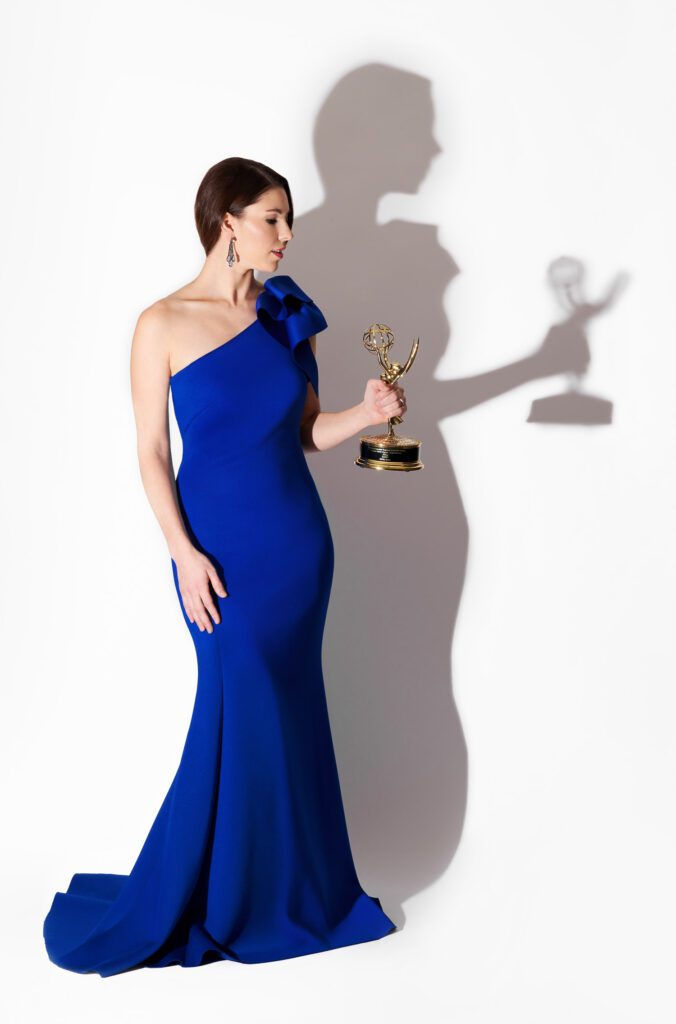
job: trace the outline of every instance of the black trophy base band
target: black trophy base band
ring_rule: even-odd
[[[420,442],[415,442],[407,444],[395,444],[385,445],[374,443],[367,439],[361,439],[360,444],[360,459],[355,460],[355,464],[364,467],[377,469],[408,470],[422,469],[423,465],[420,461]]]

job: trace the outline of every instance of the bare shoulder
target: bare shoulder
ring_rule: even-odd
[[[168,326],[172,318],[172,311],[166,299],[160,299],[143,309],[138,317],[134,333],[134,340],[145,346],[152,343],[152,339],[158,337]]]
[[[162,298],[142,310],[137,319],[132,339],[131,352],[132,368],[141,367],[146,371],[151,369],[160,374],[168,373],[169,357],[169,334],[175,317],[167,298]]]
[[[165,373],[169,376],[177,373],[195,359],[235,336],[250,324],[255,312],[256,300],[265,287],[255,280],[257,288],[242,307],[234,312],[232,307],[198,288],[191,282],[159,299],[141,313],[136,330],[139,334],[138,351],[148,354],[149,361],[155,355],[161,358]]]

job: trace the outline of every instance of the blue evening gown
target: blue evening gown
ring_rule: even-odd
[[[328,520],[301,444],[299,426],[309,380],[318,394],[318,369],[308,338],[328,326],[320,309],[288,275],[269,277],[256,301],[257,319],[234,337],[172,375],[170,385],[184,452],[176,480],[180,508],[192,542],[212,560],[230,596],[214,596],[221,618],[211,634],[190,622],[182,606],[175,562],[170,563],[182,613],[196,649],[198,673],[194,706],[178,769],[130,874],[75,873],[66,892],[57,892],[43,925],[48,958],[63,969],[108,976],[138,967],[197,966],[217,960],[253,963],[284,959],[377,939],[396,929],[377,898],[364,892],[356,875],[347,830],[330,728],[321,661],[322,638],[333,576],[334,549]]]

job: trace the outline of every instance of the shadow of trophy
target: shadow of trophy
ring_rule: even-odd
[[[584,267],[580,260],[566,255],[551,262],[548,268],[548,278],[559,303],[569,315],[566,320],[552,328],[539,354],[555,364],[559,359],[564,366],[567,353],[576,352],[581,369],[574,371],[566,370],[570,381],[568,390],[561,394],[544,397],[533,401],[527,422],[590,425],[605,425],[612,422],[612,402],[602,397],[580,391],[579,383],[587,370],[590,354],[585,327],[593,317],[609,309],[620,290],[624,288],[629,278],[626,273],[618,274],[603,298],[595,303],[587,301],[583,290]]]
[[[388,419],[388,433],[380,435],[368,435],[360,437],[360,456],[354,461],[357,466],[380,470],[410,471],[422,469],[424,465],[420,460],[420,451],[421,441],[396,435],[393,426],[403,422],[403,418],[397,415]],[[380,379],[392,385],[408,372],[414,361],[419,347],[419,338],[415,339],[409,357],[404,365],[390,362],[387,354],[394,342],[394,334],[387,325],[375,323],[363,334],[363,344],[368,351],[375,352],[383,370],[380,374]]]

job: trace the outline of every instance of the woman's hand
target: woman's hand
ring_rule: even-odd
[[[175,559],[180,593],[186,613],[190,621],[197,624],[201,631],[213,632],[213,626],[209,615],[218,624],[220,620],[219,612],[212,597],[209,586],[210,582],[217,594],[222,597],[228,596],[224,586],[210,560],[201,552],[192,547]]]
[[[407,406],[403,388],[397,384],[392,385],[378,378],[367,380],[363,403],[364,409],[368,419],[368,425],[376,425],[396,416],[402,416],[406,412]]]

